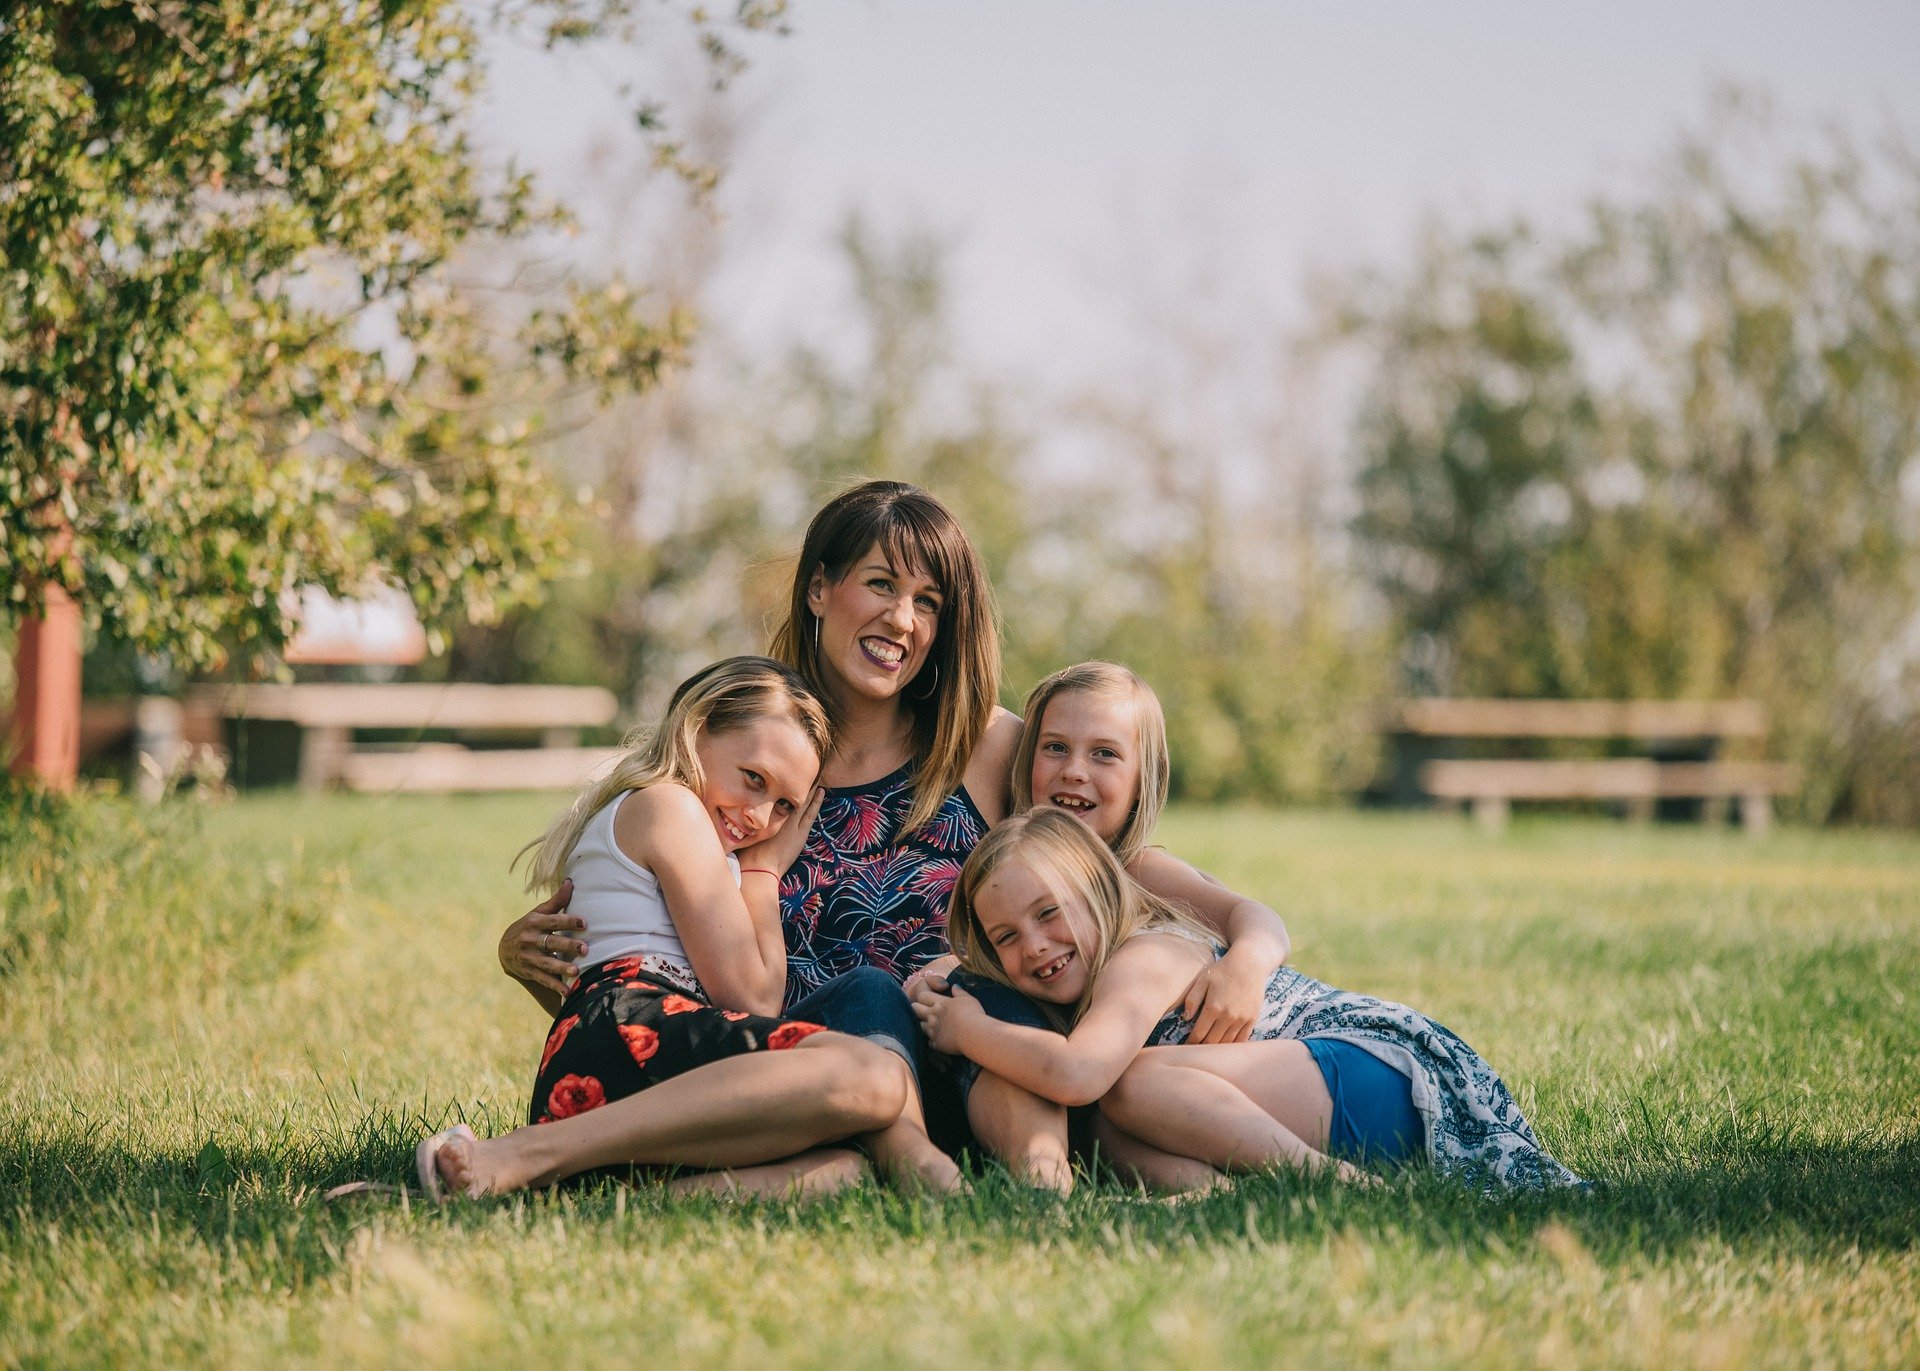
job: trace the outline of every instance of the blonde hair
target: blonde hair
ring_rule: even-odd
[[[977,891],[1004,865],[1017,857],[1031,862],[1042,879],[1063,897],[1075,897],[1089,915],[1093,945],[1078,949],[1088,968],[1086,990],[1070,1012],[1049,1004],[1040,1006],[1064,1029],[1080,1018],[1102,970],[1120,946],[1137,934],[1162,928],[1176,929],[1214,945],[1215,935],[1187,914],[1138,885],[1123,870],[1116,856],[1086,825],[1063,811],[1042,807],[1013,816],[991,829],[966,862],[953,893],[948,915],[948,936],[952,950],[964,968],[1018,990],[1002,968],[997,951],[985,936],[977,907]]]
[[[1120,701],[1133,705],[1137,735],[1138,775],[1136,791],[1127,820],[1109,843],[1121,866],[1129,865],[1147,844],[1169,795],[1170,761],[1164,713],[1155,693],[1139,676],[1126,667],[1103,661],[1091,661],[1064,668],[1043,679],[1030,693],[1023,709],[1024,724],[1014,759],[1012,781],[1016,812],[1033,807],[1032,768],[1047,705],[1063,694],[1084,693],[1103,700]]]
[[[912,715],[916,767],[911,804],[903,831],[910,832],[927,823],[962,782],[968,764],[991,719],[1000,687],[1000,645],[991,587],[976,549],[950,512],[931,494],[905,482],[874,480],[857,485],[830,500],[811,521],[796,565],[787,616],[774,633],[769,653],[796,670],[830,706],[834,696],[818,651],[818,618],[807,603],[815,572],[836,584],[866,552],[877,546],[897,569],[919,568],[939,585],[943,598],[935,639],[915,682],[931,669],[934,684],[921,695],[905,689],[900,697]]]
[[[827,714],[820,701],[795,671],[780,662],[761,656],[738,656],[716,661],[677,686],[659,727],[630,734],[626,750],[605,777],[586,786],[540,838],[530,843],[515,857],[515,866],[528,851],[535,851],[526,889],[550,892],[563,879],[568,861],[588,821],[618,795],[664,782],[676,782],[699,794],[706,782],[694,743],[703,729],[712,734],[731,732],[768,718],[786,719],[801,728],[817,757],[825,758],[832,742]]]

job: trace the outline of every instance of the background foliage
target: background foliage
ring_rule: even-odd
[[[476,246],[526,238],[565,221],[521,173],[488,166],[469,141],[466,122],[481,85],[480,24],[489,21],[550,44],[625,34],[652,5],[611,0],[500,4],[482,12],[453,0],[164,3],[102,1],[15,6],[0,24],[0,600],[15,614],[59,582],[110,635],[200,666],[283,642],[289,592],[305,583],[349,593],[381,580],[404,585],[426,620],[482,619],[533,597],[567,560],[561,501],[531,452],[546,410],[581,388],[604,394],[649,386],[686,346],[690,320],[647,311],[625,281],[552,281],[542,300],[502,308],[460,270]],[[723,25],[692,12],[720,72],[735,59],[724,32],[774,23],[778,7],[749,3]]]
[[[1920,427],[1920,159],[1899,143],[1864,146],[1836,131],[1812,139],[1771,119],[1756,98],[1728,95],[1639,193],[1600,200],[1569,229],[1431,234],[1411,270],[1355,283],[1342,323],[1371,361],[1359,433],[1360,552],[1389,604],[1408,682],[1417,690],[1453,694],[1762,699],[1771,709],[1777,752],[1806,764],[1805,816],[1915,821],[1914,631],[1920,616],[1920,528],[1914,483]]]

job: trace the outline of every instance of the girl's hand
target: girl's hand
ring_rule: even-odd
[[[1182,1008],[1182,1016],[1193,1023],[1187,1041],[1193,1044],[1237,1043],[1248,1040],[1264,1004],[1265,989],[1272,971],[1249,963],[1251,959],[1236,957],[1231,949],[1196,974],[1188,988]]]
[[[825,790],[816,785],[803,809],[790,816],[773,837],[738,851],[737,856],[742,868],[760,868],[772,871],[782,877],[801,854],[824,800]]]
[[[978,1001],[961,987],[951,986],[944,995],[924,982],[913,991],[913,1007],[931,1047],[935,1050],[953,1055],[962,1055],[961,1037],[969,1024],[987,1019],[986,1013]]]
[[[522,983],[546,988],[564,997],[577,977],[574,961],[587,953],[586,944],[566,935],[567,931],[584,930],[584,920],[564,913],[572,892],[572,881],[565,880],[555,894],[508,926],[499,941],[497,953],[503,972]]]
[[[947,983],[946,979],[959,965],[957,957],[950,953],[933,960],[910,975],[902,985],[903,992],[911,999],[920,985],[931,984],[936,991],[945,991]]]

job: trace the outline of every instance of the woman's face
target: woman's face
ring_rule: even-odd
[[[734,852],[774,836],[794,812],[803,807],[818,775],[820,763],[805,732],[791,720],[772,716],[721,733],[700,729],[693,743],[706,781],[700,795],[726,852]]]
[[[1032,725],[1039,730],[1030,779],[1033,804],[1061,809],[1086,824],[1104,842],[1111,843],[1124,827],[1137,800],[1140,782],[1139,729],[1134,703],[1078,690],[1055,695]]]
[[[1088,991],[1089,971],[1082,949],[1090,945],[1084,934],[1092,925],[1078,898],[1061,893],[1064,883],[1050,880],[1028,863],[1015,857],[1003,863],[975,892],[973,906],[982,934],[1014,988],[1031,998],[1063,1005],[1077,1004]]]
[[[920,569],[896,566],[878,543],[855,561],[838,581],[830,581],[817,569],[808,590],[808,606],[819,619],[819,657],[824,670],[859,696],[875,700],[892,699],[919,674],[936,639],[944,597],[943,589]]]

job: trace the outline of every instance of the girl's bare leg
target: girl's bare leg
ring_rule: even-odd
[[[953,1161],[930,1141],[919,1093],[910,1083],[906,1093],[906,1103],[897,1120],[888,1127],[861,1137],[860,1144],[890,1183],[902,1189],[921,1189],[942,1193],[954,1192],[962,1187],[961,1173]]]
[[[859,1182],[867,1175],[867,1165],[860,1153],[846,1149],[817,1148],[785,1160],[757,1166],[707,1172],[675,1178],[666,1185],[669,1192],[678,1195],[704,1194],[725,1197],[815,1198],[835,1193]]]
[[[1255,1170],[1283,1164],[1310,1171],[1330,1169],[1344,1180],[1366,1180],[1365,1173],[1324,1153],[1332,1105],[1322,1076],[1304,1044],[1290,1039],[1254,1043],[1145,1048],[1101,1104],[1113,1123],[1156,1149],[1204,1161],[1224,1170]]]
[[[1103,1107],[1094,1124],[1094,1141],[1100,1157],[1113,1167],[1121,1178],[1154,1193],[1170,1195],[1195,1195],[1204,1194],[1226,1183],[1226,1176],[1211,1164],[1190,1157],[1173,1154],[1151,1146],[1121,1129],[1108,1118]]]
[[[443,1182],[451,1193],[476,1195],[549,1185],[585,1170],[623,1164],[675,1164],[709,1168],[747,1167],[790,1157],[824,1143],[887,1127],[898,1118],[909,1088],[904,1067],[893,1054],[856,1038],[822,1031],[787,1050],[731,1057],[692,1070],[640,1093],[569,1118],[521,1128],[489,1140],[450,1139],[438,1152],[437,1163]]]
[[[969,1122],[976,1139],[1022,1182],[1068,1195],[1074,1184],[1069,1149],[1067,1112],[1064,1106],[1048,1101],[989,1072],[981,1072],[966,1099]]]

